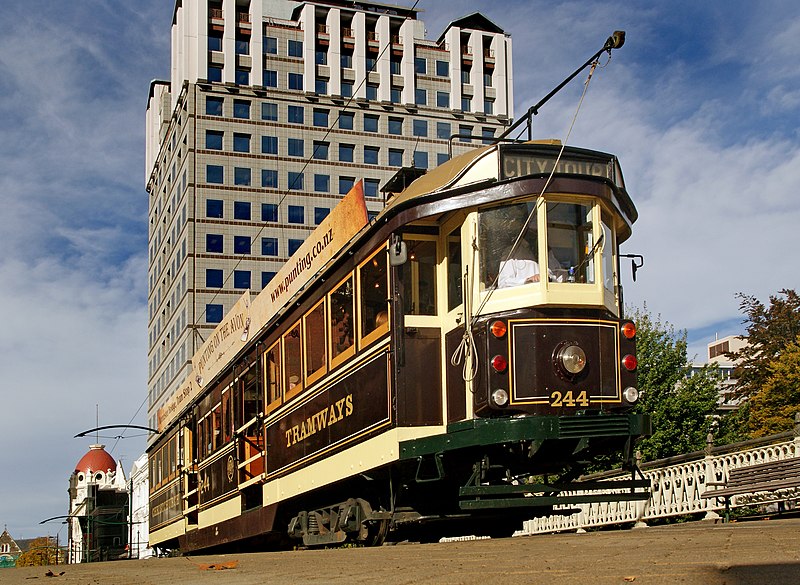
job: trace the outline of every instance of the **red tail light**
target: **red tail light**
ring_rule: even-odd
[[[500,373],[505,372],[508,366],[507,359],[501,355],[497,355],[492,358],[491,363],[492,367],[496,372]]]
[[[622,364],[625,369],[629,371],[633,371],[637,368],[638,362],[636,357],[630,354],[626,354],[622,359]]]

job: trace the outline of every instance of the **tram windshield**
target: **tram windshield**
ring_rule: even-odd
[[[547,281],[562,283],[595,283],[594,251],[595,247],[591,205],[552,201],[543,205],[543,200],[520,203],[489,209],[479,213],[479,244],[481,251],[481,277],[484,287],[508,288],[541,281],[546,268]],[[540,252],[540,244],[548,250],[546,260]],[[542,228],[546,229],[544,237],[539,233]]]

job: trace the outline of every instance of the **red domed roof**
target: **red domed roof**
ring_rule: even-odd
[[[84,455],[75,467],[75,472],[86,472],[90,471],[94,472],[98,471],[107,472],[116,470],[117,464],[110,454],[106,452],[103,445],[95,444],[90,446],[90,450]]]

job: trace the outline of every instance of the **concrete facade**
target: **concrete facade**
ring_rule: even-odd
[[[295,2],[284,0],[176,0],[172,26],[171,80],[151,82],[146,117],[146,186],[149,197],[149,281],[148,426],[158,427],[157,410],[186,378],[191,357],[218,322],[247,289],[257,294],[303,240],[356,181],[363,179],[369,212],[376,213],[384,206],[380,188],[402,165],[429,169],[500,134],[513,117],[511,38],[479,13],[453,21],[436,41],[426,40],[424,25],[409,8],[343,0]]]

